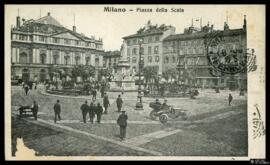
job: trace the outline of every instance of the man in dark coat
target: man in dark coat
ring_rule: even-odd
[[[103,110],[102,105],[101,107],[100,103],[98,103],[96,108],[95,111],[95,112],[97,116],[97,123],[100,123],[101,119],[101,117]]]
[[[233,98],[231,94],[230,93],[228,98],[229,106],[231,106],[231,101],[232,103]]]
[[[38,110],[39,106],[36,101],[34,101],[32,107],[31,107],[33,114],[33,115],[35,119],[36,121],[37,119]]]
[[[56,123],[58,117],[59,122],[61,120],[61,116],[60,115],[61,111],[61,107],[60,102],[58,99],[57,102],[54,106],[55,117],[54,122]]]
[[[24,84],[24,86],[25,94],[28,95],[29,88],[28,84]]]
[[[120,127],[120,139],[123,140],[126,138],[126,133],[127,121],[128,117],[125,113],[125,111],[122,111],[122,114],[120,114],[117,120],[117,123]]]
[[[120,112],[122,107],[123,101],[120,94],[119,96],[118,94],[118,97],[116,101],[117,105],[118,112]]]
[[[102,99],[104,97],[105,89],[105,84],[103,82],[101,85],[100,91]]]
[[[96,98],[97,92],[95,88],[93,88],[92,93],[93,97],[91,98],[96,100]]]
[[[90,104],[88,112],[89,112],[90,121],[92,124],[95,116],[95,111],[96,107],[92,101],[91,104]]]
[[[82,104],[82,106],[80,108],[82,112],[83,120],[84,123],[86,123],[86,116],[88,112],[88,108],[89,110],[87,103],[87,102],[86,100],[84,104]]]
[[[108,96],[105,92],[105,95],[103,99],[103,105],[105,109],[104,115],[105,114],[107,114],[107,110],[109,105],[110,105],[108,97]]]

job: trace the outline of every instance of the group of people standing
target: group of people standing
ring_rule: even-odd
[[[97,117],[97,123],[100,123],[101,119],[101,116],[103,112],[103,109],[101,105],[99,104],[101,103],[97,103],[97,105],[93,102],[90,103],[90,105],[88,105],[87,99],[83,105],[82,103],[82,106],[80,108],[82,112],[83,120],[84,123],[86,123],[86,118],[88,113],[89,114],[90,120],[90,121],[92,124],[96,115]]]
[[[30,83],[24,83],[23,81],[22,86],[24,90],[26,95],[28,95],[30,89],[31,91],[34,87],[35,91],[37,88],[37,82],[33,83],[29,82]]]
[[[104,111],[103,113],[103,108],[100,103],[98,103],[96,104],[94,98],[90,105],[89,106],[87,100],[81,105],[80,109],[82,113],[83,118],[83,122],[86,123],[87,121],[87,116],[89,113],[90,123],[94,123],[94,119],[96,115],[97,119],[97,123],[101,123],[101,118],[102,114],[107,114],[108,112],[108,107],[110,104],[108,97],[108,96],[105,92],[103,99]],[[120,94],[116,100],[117,106],[117,112],[122,112],[119,116],[117,120],[117,124],[119,125],[120,129],[120,139],[123,140],[126,138],[126,133],[127,123],[128,117],[124,110],[121,110],[122,108],[123,101]],[[61,110],[60,100],[57,100],[57,101],[54,106],[54,111],[55,115],[54,122],[56,123],[58,119],[60,122],[61,118],[61,114],[60,116]]]

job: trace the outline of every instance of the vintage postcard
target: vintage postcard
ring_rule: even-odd
[[[5,160],[12,160],[246,160],[269,164],[265,159],[265,127],[265,32],[265,5],[259,5],[139,5],[11,5],[5,5]]]

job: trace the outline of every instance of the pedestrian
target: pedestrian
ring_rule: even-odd
[[[126,138],[126,133],[127,123],[128,117],[125,113],[125,111],[120,111],[122,112],[119,116],[117,120],[117,123],[120,127],[120,139],[123,140]]]
[[[101,97],[103,98],[104,97],[105,89],[105,85],[103,84],[101,84],[101,90],[100,88]]]
[[[38,83],[36,81],[34,88],[36,91],[37,89],[37,87]]]
[[[229,93],[228,102],[229,102],[229,106],[231,106],[231,103],[233,99],[232,95]]]
[[[33,87],[33,83],[31,82],[29,82],[29,87],[31,91]]]
[[[93,97],[91,98],[96,100],[96,98],[97,92],[95,88],[93,88],[92,93]]]
[[[98,92],[100,89],[100,85],[97,81],[97,83],[96,87]]]
[[[95,116],[95,110],[96,108],[93,102],[91,102],[91,103],[88,110],[90,119],[90,121],[92,124]]]
[[[82,112],[83,120],[84,123],[86,123],[86,116],[88,112],[88,108],[89,110],[87,103],[87,102],[86,100],[84,104],[82,104],[82,106],[80,108]]]
[[[120,112],[122,107],[123,101],[120,94],[119,96],[118,94],[118,97],[116,101],[117,105],[118,112]]]
[[[29,87],[27,83],[25,83],[24,86],[25,94],[28,95],[29,89]]]
[[[100,123],[103,110],[102,105],[101,107],[100,103],[97,103],[97,107],[95,109],[95,113],[97,116],[97,123]]]
[[[105,92],[103,100],[103,105],[105,109],[104,115],[105,114],[107,114],[108,106],[110,105],[108,97],[108,96]]]
[[[37,120],[37,116],[39,107],[40,107],[35,100],[34,102],[33,100],[33,105],[31,107],[33,114],[35,120]]]
[[[55,103],[54,108],[55,115],[54,122],[56,123],[58,117],[59,122],[61,119],[61,115],[60,117],[61,109],[60,100],[57,100],[56,105]]]

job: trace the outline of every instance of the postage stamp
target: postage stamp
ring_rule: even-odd
[[[12,160],[247,160],[253,163],[266,162],[265,157],[265,130],[266,126],[265,119],[265,20],[266,10],[264,5],[184,5],[180,4],[164,5],[63,5],[18,5],[6,4],[5,9],[5,147],[5,160]]]

